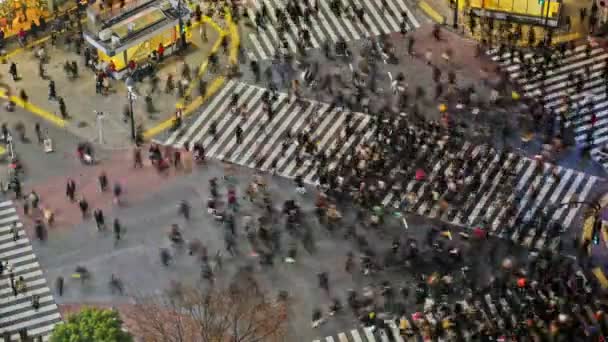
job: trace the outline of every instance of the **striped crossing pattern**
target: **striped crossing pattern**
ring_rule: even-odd
[[[543,215],[547,221],[558,223],[565,229],[571,226],[579,208],[575,206],[567,206],[562,203],[577,201],[584,201],[598,181],[597,177],[560,167],[556,167],[511,153],[499,153],[484,146],[476,146],[466,142],[457,151],[455,156],[449,157],[452,152],[442,148],[426,150],[419,158],[429,161],[433,168],[428,173],[427,179],[437,179],[446,178],[453,171],[454,163],[459,158],[476,160],[473,173],[479,176],[477,187],[470,187],[458,193],[459,197],[451,203],[463,203],[442,211],[441,202],[435,200],[431,194],[433,190],[430,182],[406,178],[407,183],[398,185],[398,191],[389,190],[383,201],[384,206],[396,206],[407,201],[407,210],[427,217],[438,218],[455,225],[469,227],[476,225],[484,226],[489,232],[504,238],[508,238],[525,246],[539,249],[545,247],[557,249],[560,239],[560,231],[553,229],[536,230],[535,225],[522,225],[521,222],[533,222]],[[394,183],[386,188],[394,188]]]
[[[365,1],[357,0],[342,0],[344,9],[352,5],[362,7],[365,12],[365,25],[357,19],[344,14],[338,17],[331,11],[328,1],[317,0],[318,14],[312,16],[309,23],[302,22],[302,27],[310,33],[310,48],[321,48],[326,41],[335,42],[340,38],[346,41],[357,40],[365,37],[381,35],[399,31],[403,12],[407,15],[406,25],[409,30],[419,27],[419,23],[406,4],[406,0],[369,0]],[[285,11],[285,1],[279,0],[263,0],[254,2],[258,11],[265,4],[272,22],[266,21],[265,28],[249,35],[252,51],[248,56],[253,60],[266,59],[274,57],[282,46],[280,37],[276,27],[276,18],[275,14],[277,10]],[[288,46],[288,50],[293,53],[297,52],[298,26],[289,18],[287,18],[288,27],[285,33],[285,40]],[[303,14],[306,4],[302,1],[295,1],[301,7]],[[249,18],[255,19],[255,10],[249,9]],[[382,3],[387,2],[385,7]]]
[[[540,303],[547,306],[560,301],[559,296],[549,287],[541,287],[524,291],[517,288],[507,288],[503,291],[490,290],[476,291],[468,290],[469,294],[464,300],[457,300],[451,304],[445,303],[434,303],[426,312],[411,313],[399,319],[405,321],[404,330],[399,330],[395,321],[385,320],[386,327],[373,330],[369,327],[360,327],[311,341],[315,342],[415,342],[423,340],[428,341],[475,341],[480,339],[478,334],[483,327],[482,322],[496,327],[498,341],[510,340],[506,337],[516,334],[516,329],[526,322],[534,306]],[[600,331],[605,334],[608,323],[605,315],[597,316],[596,312],[602,309],[603,305],[597,301],[589,301],[584,303],[579,303],[581,310],[573,310],[571,320],[587,326],[599,327]],[[428,336],[427,323],[432,327],[440,324],[444,330],[443,339],[432,338]]]
[[[43,340],[47,340],[55,325],[61,321],[61,317],[42,270],[33,251],[33,249],[20,221],[12,201],[0,202],[0,261],[8,265],[0,277],[0,337],[3,337],[6,332],[10,333],[13,340],[18,341],[20,329],[26,329],[29,337],[43,336]],[[12,271],[16,283],[22,276],[25,283],[25,291],[15,296],[11,287],[10,276]],[[36,294],[39,299],[39,307],[36,311],[32,306],[32,297]],[[18,235],[16,241],[13,233],[13,229],[17,230]]]
[[[540,72],[539,68],[532,66],[529,73],[523,63],[539,66],[544,63],[547,58],[530,53],[520,54],[512,58],[509,52],[503,54],[499,56],[496,50],[490,52],[491,57],[520,85],[524,96],[537,98],[542,96],[546,110],[554,112],[557,120],[566,119],[565,125],[573,129],[577,144],[581,146],[587,146],[589,141],[589,134],[593,136],[591,154],[594,159],[608,169],[608,153],[601,151],[608,143],[608,64],[608,52],[601,47],[589,48],[585,45],[581,45],[568,52],[556,62],[551,62],[544,73]],[[592,124],[592,114],[596,116],[596,123]],[[571,101],[569,106],[565,100],[567,97]],[[583,86],[577,85],[579,79]]]
[[[340,332],[334,336],[328,336],[321,339],[313,340],[313,342],[402,342],[409,341],[406,337],[402,337],[398,328],[394,322],[386,320],[387,325],[386,329],[375,329],[371,327],[362,327],[357,329],[353,329],[345,332]]]
[[[283,144],[289,135],[294,137],[302,133],[309,135],[314,142],[318,151],[323,151],[334,161],[342,157],[362,140],[369,137],[370,116],[353,112],[351,124],[354,134],[346,135],[346,114],[327,104],[308,101],[291,101],[286,94],[278,93],[278,99],[274,104],[272,120],[268,121],[265,111],[262,97],[266,89],[230,80],[207,105],[191,124],[182,126],[163,141],[163,144],[180,148],[188,141],[191,147],[196,142],[203,144],[206,156],[240,165],[265,171],[273,170],[278,175],[290,178],[301,176],[306,183],[313,184],[317,178],[316,164],[308,157],[303,148],[298,147],[296,141],[291,140],[287,148],[283,151]],[[239,107],[245,107],[247,116],[236,114],[231,110],[232,94],[239,94]],[[239,124],[243,132],[241,144],[237,143],[235,131]],[[216,126],[216,139],[210,133],[210,128]]]

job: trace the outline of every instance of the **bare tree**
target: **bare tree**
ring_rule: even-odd
[[[131,331],[135,336],[142,337],[144,341],[181,342],[277,342],[284,341],[287,328],[287,300],[269,299],[251,278],[238,278],[229,287],[214,286],[208,289],[179,285],[159,296],[138,297],[134,306],[125,315],[125,319],[131,322]]]

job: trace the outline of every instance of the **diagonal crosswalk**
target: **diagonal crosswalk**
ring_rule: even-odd
[[[329,105],[312,101],[290,101],[287,94],[279,93],[273,105],[274,116],[269,120],[266,114],[265,105],[262,97],[267,89],[257,87],[230,80],[205,107],[200,114],[191,124],[181,127],[164,140],[162,144],[182,147],[187,142],[191,145],[198,142],[204,146],[206,156],[240,165],[265,171],[273,171],[278,175],[290,178],[301,176],[306,183],[311,184],[317,179],[317,166],[313,158],[307,158],[306,149],[299,145],[297,139],[289,138],[306,133],[314,143],[316,151],[325,151],[331,160],[338,160],[351,148],[357,145],[361,139],[365,139],[370,123],[369,116],[353,112],[350,126],[353,130],[352,134],[347,134],[347,114]],[[246,115],[233,113],[231,103],[233,94],[239,94],[238,107],[244,108]],[[236,127],[242,128],[242,141],[237,142]],[[215,137],[210,133],[210,129],[215,126],[216,132]]]
[[[481,226],[491,233],[504,238],[508,238],[527,247],[539,249],[544,248],[557,249],[560,242],[560,231],[571,226],[581,207],[564,205],[566,202],[584,201],[588,198],[594,186],[601,180],[594,176],[530,159],[511,153],[497,152],[484,146],[476,146],[466,142],[456,151],[450,151],[443,148],[429,149],[418,158],[429,161],[428,179],[448,179],[453,170],[455,162],[460,159],[476,160],[469,186],[456,194],[448,189],[438,195],[443,198],[451,198],[453,205],[447,210],[443,209],[441,201],[436,200],[432,194],[435,190],[427,180],[418,180],[402,171],[403,175],[394,178],[387,188],[399,191],[388,190],[382,205],[396,207],[406,205],[408,211],[468,228]],[[541,225],[534,224],[542,217],[545,223]],[[478,184],[473,186],[475,176]],[[546,228],[541,230],[536,228],[541,226]],[[551,222],[560,224],[555,226]],[[449,155],[456,152],[454,156]]]
[[[351,6],[362,7],[365,13],[363,23],[350,15],[344,14],[338,16],[331,10],[327,1],[317,0],[318,14],[309,16],[310,20],[296,23],[288,16],[287,23],[287,29],[283,32],[287,50],[292,53],[298,52],[297,46],[299,27],[306,30],[310,33],[310,43],[309,48],[320,48],[325,41],[336,42],[340,37],[346,41],[358,40],[365,37],[381,35],[400,31],[403,13],[406,15],[406,24],[408,31],[420,27],[419,23],[406,4],[406,0],[342,0],[343,8]],[[251,46],[249,57],[253,60],[267,59],[274,57],[284,44],[281,43],[280,35],[276,26],[277,21],[276,14],[278,10],[285,12],[285,1],[279,0],[254,1],[256,9],[248,9],[250,18],[254,20],[256,13],[265,4],[271,20],[266,23],[265,28],[248,35]],[[303,13],[307,6],[303,1],[297,2]]]
[[[30,337],[40,336],[47,340],[55,325],[61,322],[61,317],[45,278],[44,274],[36,258],[29,240],[20,222],[12,201],[5,201],[0,203],[0,260],[7,266],[0,278],[0,337],[4,337],[4,333],[10,333],[13,340],[19,340],[19,331],[25,329]],[[14,274],[15,283],[23,282],[22,292],[15,295],[11,286],[10,273]],[[34,296],[38,297],[40,306],[35,310],[31,302]],[[17,232],[17,237],[13,233],[14,228]]]
[[[534,249],[559,249],[562,232],[572,226],[581,206],[565,204],[584,201],[591,197],[594,187],[604,180],[594,176],[520,156],[514,153],[499,152],[487,146],[464,142],[460,144],[431,144],[419,150],[417,159],[423,161],[428,178],[417,181],[411,170],[386,169],[386,174],[380,176],[385,184],[381,203],[386,207],[403,208],[411,212],[467,228],[482,227],[493,234]],[[344,157],[354,155],[355,147],[369,141],[375,129],[371,116],[353,112],[351,119],[346,119],[349,115],[329,105],[312,101],[290,101],[288,94],[277,93],[277,100],[273,104],[274,116],[269,120],[263,99],[267,90],[232,80],[228,82],[194,120],[168,136],[162,143],[179,147],[197,142],[203,145],[207,156],[262,171],[274,171],[277,175],[289,178],[301,176],[306,183],[316,185],[319,180],[319,151],[325,152],[328,160],[326,167],[333,170]],[[463,160],[470,160],[465,184],[457,185],[459,192],[447,186],[438,190],[436,180],[451,180],[462,166],[456,166]],[[308,135],[315,146],[315,151],[308,151],[295,136]],[[233,112],[233,94],[239,94],[237,107],[245,108],[244,114]],[[239,143],[235,132],[238,126],[243,132]],[[450,202],[448,209],[439,198],[444,198]],[[216,135],[210,134],[211,127],[216,127]]]
[[[498,63],[521,87],[524,96],[537,98],[542,97],[545,109],[555,114],[557,120],[566,120],[565,125],[572,128],[577,144],[581,146],[587,146],[591,142],[591,156],[608,170],[608,151],[602,151],[608,144],[608,64],[608,51],[600,47],[593,48],[586,45],[578,45],[574,50],[568,51],[556,62],[548,63],[543,73],[539,67],[549,59],[545,56],[526,53],[512,57],[509,51],[499,56],[499,52],[495,50],[490,52],[491,58]],[[593,123],[593,115],[595,115],[595,123]]]

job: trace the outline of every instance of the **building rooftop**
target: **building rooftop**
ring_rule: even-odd
[[[145,39],[150,35],[159,30],[177,24],[180,12],[184,21],[190,17],[190,10],[183,4],[177,9],[178,2],[171,0],[140,0],[131,3],[119,11],[113,11],[112,16],[106,12],[100,12],[98,8],[92,7],[88,14],[87,27],[84,33],[85,39],[91,44],[111,56]]]

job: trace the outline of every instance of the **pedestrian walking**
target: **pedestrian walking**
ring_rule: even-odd
[[[120,205],[121,201],[122,188],[120,184],[121,183],[116,182],[113,188],[114,200],[113,200],[116,205]]]
[[[25,197],[23,203],[23,210],[25,215],[28,216],[30,215],[30,204],[27,198],[28,197]]]
[[[27,104],[29,98],[27,94],[24,89],[21,89],[19,93],[19,96],[20,100],[25,104],[23,105]]]
[[[48,79],[47,78],[45,71],[44,60],[40,59],[38,61],[38,69],[39,77],[44,80]]]
[[[119,243],[118,242],[121,238],[121,234],[122,228],[118,218],[115,218],[113,223],[113,227],[114,239],[115,243]]]
[[[63,296],[64,290],[64,278],[60,276],[56,279],[56,284],[55,284],[57,292],[60,297]]]
[[[35,133],[37,138],[38,144],[43,144],[44,142],[44,137],[42,133],[40,123],[36,122],[35,125]]]
[[[64,99],[62,98],[64,97],[59,97],[58,100],[59,110],[62,118],[64,119],[68,119],[69,117]]]
[[[409,56],[414,56],[414,52],[413,49],[415,42],[415,40],[413,36],[409,36],[408,38],[407,45],[407,52]]]
[[[50,101],[54,101],[57,100],[57,96],[56,89],[55,81],[51,80],[50,79],[48,86],[48,98]]]
[[[237,144],[241,144],[242,142],[242,135],[243,131],[240,125],[237,125],[236,129],[235,127],[235,132],[236,142]]]
[[[141,149],[138,145],[134,149],[133,154],[133,158],[134,162],[133,167],[136,168],[143,168],[143,159]]]
[[[9,73],[11,76],[13,81],[17,81],[20,79],[18,75],[17,64],[13,62],[11,62],[9,69]]]
[[[32,294],[31,300],[32,308],[36,311],[38,311],[40,307],[40,296],[36,294],[34,294],[33,296]]]
[[[104,215],[102,210],[98,208],[96,208],[93,213],[93,214],[96,224],[98,231],[101,231],[105,229],[105,220]]]
[[[12,235],[12,239],[15,243],[18,239],[19,241],[19,233],[18,229],[17,224],[16,222],[13,222],[10,229],[10,234]]]
[[[66,195],[71,202],[75,202],[76,183],[75,182],[73,179],[69,178],[68,178],[66,186]]]
[[[101,193],[107,191],[108,183],[108,179],[106,174],[103,170],[98,177],[98,181]]]
[[[42,220],[38,219],[35,222],[35,227],[34,225],[35,233],[35,234],[38,240],[42,241],[45,240],[45,231],[44,226]]]
[[[83,219],[86,219],[88,215],[89,207],[89,205],[87,201],[83,196],[79,201],[78,203],[81,213]]]

